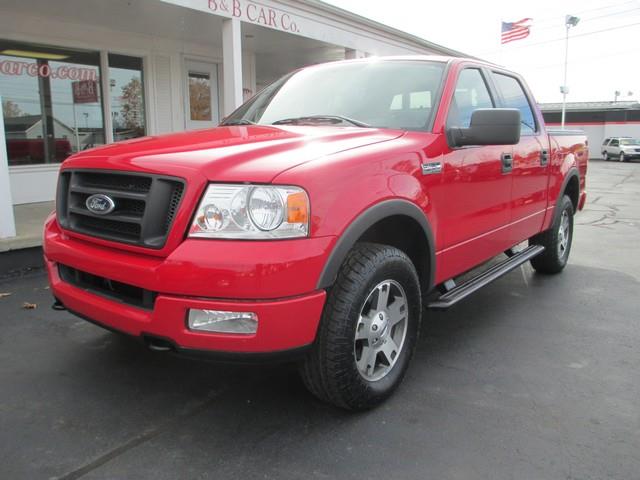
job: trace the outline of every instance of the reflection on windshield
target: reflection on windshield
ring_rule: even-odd
[[[269,86],[238,109],[225,120],[224,125],[254,123],[264,125],[282,124],[293,125],[321,125],[373,127],[422,130],[428,128],[434,111],[434,103],[442,81],[444,63],[428,61],[372,60],[368,61],[328,64],[304,69],[286,76]]]

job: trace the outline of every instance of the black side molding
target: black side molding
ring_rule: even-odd
[[[518,253],[514,254],[505,260],[474,277],[464,283],[454,287],[427,305],[429,309],[443,310],[449,308],[473,293],[504,275],[510,272],[527,261],[543,252],[545,248],[540,245],[532,245]]]

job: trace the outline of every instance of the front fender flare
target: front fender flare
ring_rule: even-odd
[[[435,246],[433,232],[423,211],[415,204],[406,200],[394,199],[380,202],[366,210],[350,223],[338,240],[325,264],[317,285],[319,289],[326,289],[334,283],[340,268],[349,252],[359,239],[368,229],[381,220],[397,215],[410,217],[420,225],[427,239],[425,247],[429,250],[427,257],[430,264],[426,266],[428,273],[428,285],[422,286],[425,293],[432,289],[435,276]]]

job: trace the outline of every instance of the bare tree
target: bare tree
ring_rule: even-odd
[[[189,76],[190,113],[191,120],[209,121],[212,119],[211,108],[211,87],[208,79]]]
[[[123,126],[127,129],[136,130],[137,135],[144,135],[143,103],[142,84],[139,78],[133,77],[122,89],[121,108],[120,110],[123,121]]]

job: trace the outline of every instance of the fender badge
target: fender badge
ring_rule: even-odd
[[[423,163],[421,166],[423,175],[436,174],[438,174],[442,172],[442,163],[440,162],[432,162],[430,163]]]

